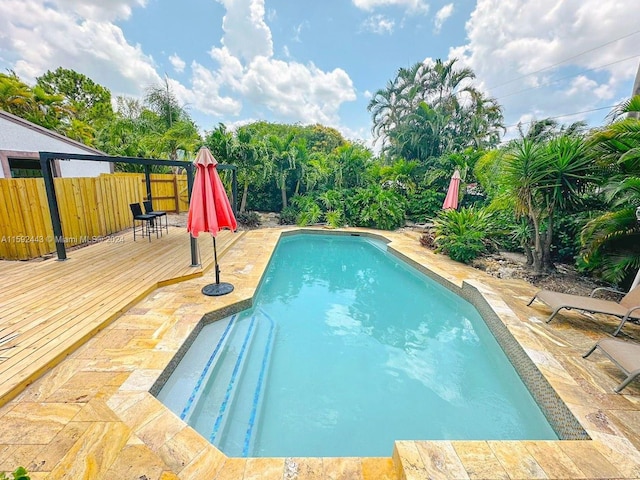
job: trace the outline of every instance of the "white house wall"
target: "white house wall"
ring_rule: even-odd
[[[92,177],[100,175],[102,173],[111,174],[110,163],[106,162],[81,161],[75,160],[68,160],[70,161],[61,160],[59,163],[61,177]]]
[[[16,123],[0,116],[0,145],[2,150],[29,152],[38,152],[42,151],[71,153],[82,154],[99,154],[96,150],[81,147],[73,145],[55,137],[44,134],[32,129]]]
[[[58,134],[52,131],[0,110],[0,178],[10,177],[8,159],[13,158],[20,158],[39,159],[39,151],[77,154],[104,155],[104,153]],[[98,176],[103,173],[112,173],[111,164],[106,162],[76,161],[59,161],[59,172],[62,177],[89,177]]]

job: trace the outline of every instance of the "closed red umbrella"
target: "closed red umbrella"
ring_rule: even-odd
[[[202,147],[199,151],[195,160],[196,172],[190,201],[187,224],[187,229],[193,237],[197,237],[202,232],[209,232],[213,238],[216,283],[204,286],[202,291],[205,295],[216,296],[227,294],[233,291],[233,285],[220,282],[220,269],[217,261],[216,236],[220,230],[225,228],[235,231],[237,227],[237,223],[224,187],[216,170],[217,162],[211,153],[206,147]]]
[[[444,199],[443,208],[444,210],[449,209],[457,209],[458,204],[459,190],[459,186],[461,179],[460,174],[457,168],[456,168],[452,176],[445,200]]]

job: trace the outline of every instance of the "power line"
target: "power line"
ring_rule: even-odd
[[[640,57],[640,53],[626,58],[595,67],[583,70],[573,74],[558,78],[548,83],[524,89],[497,97],[496,100],[498,100],[522,93],[528,91],[550,86],[563,80],[577,76],[582,74],[588,72],[596,70],[629,60],[635,58]]]
[[[586,113],[589,113],[602,110],[615,108],[618,105],[611,105],[613,106],[608,106],[591,109],[572,113],[564,114],[548,117],[544,117],[544,119],[554,119],[566,117],[573,116]],[[533,123],[539,120],[533,120],[525,122],[519,122],[515,124],[504,127],[507,129],[515,127],[519,125],[524,125]]]
[[[548,70],[581,56],[599,49],[623,39],[627,38],[636,34],[640,32],[639,30],[633,32],[600,45],[567,58],[549,66],[543,68],[520,76],[515,78],[493,86],[486,88],[489,90],[509,84],[535,74]]]

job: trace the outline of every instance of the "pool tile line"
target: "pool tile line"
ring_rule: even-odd
[[[185,420],[193,405],[193,403],[202,386],[204,380],[208,372],[219,352],[225,340],[237,318],[237,315],[233,315],[227,325],[206,364],[184,408],[180,415],[181,420]]]
[[[213,430],[209,438],[210,442],[213,443],[218,433],[228,405],[231,398],[231,394],[234,390],[235,383],[240,372],[240,367],[242,364],[246,350],[252,335],[256,322],[255,314],[251,319],[249,327],[244,339],[229,382],[226,390],[224,399],[220,407],[218,415],[214,424]]]
[[[517,373],[531,394],[556,433],[561,440],[590,440],[589,435],[561,399],[522,347],[513,336],[506,325],[496,313],[492,304],[486,299],[492,292],[486,287],[472,285],[471,283],[464,281],[460,292],[461,296],[472,304],[480,314]],[[483,293],[478,289],[482,287]]]
[[[259,374],[256,389],[254,393],[251,413],[249,419],[248,426],[243,447],[243,457],[247,457],[250,449],[254,426],[261,396],[262,387],[264,385],[267,368],[270,358],[270,354],[273,342],[275,327],[273,319],[262,309],[259,309],[260,313],[269,321],[270,327]]]

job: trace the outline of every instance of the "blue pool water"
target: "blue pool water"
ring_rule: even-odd
[[[385,251],[385,244],[362,237],[301,234],[282,239],[273,255],[252,309],[205,326],[157,397],[229,456],[390,456],[394,440],[443,439],[541,440],[558,438],[474,307],[431,279]]]

